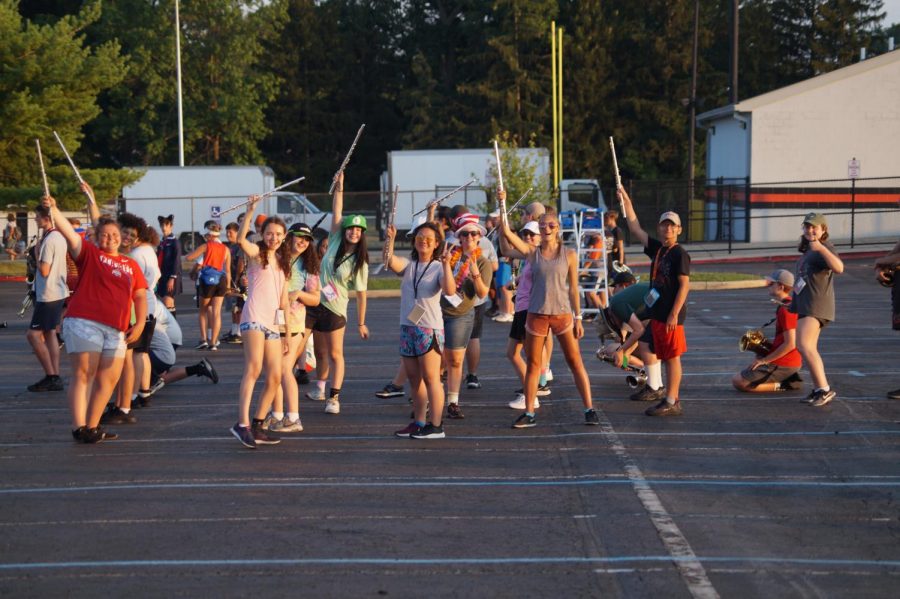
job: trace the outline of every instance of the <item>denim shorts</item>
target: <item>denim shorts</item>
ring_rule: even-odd
[[[257,322],[245,322],[240,324],[240,330],[242,334],[248,331],[258,331],[263,333],[265,340],[279,340],[281,337],[278,331],[272,331],[272,330]]]
[[[475,318],[475,312],[474,309],[461,316],[450,316],[444,315],[444,324],[445,348],[453,350],[465,349],[469,342],[474,324]]]
[[[423,327],[405,325],[401,325],[400,336],[400,355],[403,357],[418,357],[427,354],[434,347],[439,354],[443,351],[444,341],[444,331],[440,329],[434,329]]]
[[[105,357],[121,358],[125,356],[126,348],[123,332],[104,324],[95,321],[74,317],[68,317],[63,320],[62,336],[64,340],[67,353],[72,354],[85,352],[90,353],[99,353]]]

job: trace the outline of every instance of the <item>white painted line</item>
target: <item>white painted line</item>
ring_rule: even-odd
[[[855,370],[851,370],[846,373],[855,377],[865,377],[867,376],[863,373],[859,371]]]
[[[667,511],[658,496],[653,490],[637,464],[628,454],[624,445],[604,412],[598,408],[597,412],[601,419],[601,430],[611,448],[619,458],[630,481],[638,497],[648,514],[670,556],[674,559],[681,576],[692,596],[696,598],[716,598],[720,597],[708,577],[703,566],[697,558],[687,540]]]

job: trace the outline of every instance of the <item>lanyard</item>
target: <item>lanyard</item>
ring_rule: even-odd
[[[651,271],[651,278],[650,276],[651,285],[656,279],[656,274],[658,270],[660,261],[661,259],[660,254],[662,251],[663,247],[660,247],[657,252],[656,258],[654,260],[653,265]],[[672,249],[678,245],[677,243],[667,248],[666,253],[662,255],[662,258],[665,258]]]
[[[348,253],[339,260],[335,266],[334,269],[335,274],[336,274],[338,270],[345,262],[354,257],[354,254],[350,253]]]
[[[423,270],[421,275],[417,279],[418,271],[418,261],[415,262],[413,277],[414,299],[417,299],[418,291],[418,287],[431,265],[434,261],[434,258],[432,258]]]

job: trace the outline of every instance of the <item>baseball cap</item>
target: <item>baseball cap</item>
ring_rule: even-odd
[[[341,224],[342,229],[346,229],[352,227],[360,227],[364,230],[368,229],[367,228],[367,221],[364,215],[348,215],[343,218]]]
[[[778,283],[787,287],[793,287],[795,279],[793,274],[789,271],[785,269],[777,269],[769,276],[765,277],[766,280],[771,283]]]
[[[527,231],[532,233],[535,235],[540,235],[539,224],[535,221],[530,221],[521,228],[519,232]]]
[[[478,215],[467,213],[463,213],[453,221],[454,229],[458,233],[465,231],[477,231],[482,235],[486,235],[486,229],[480,224]]]
[[[822,226],[826,226],[826,219],[824,214],[812,212],[806,215],[803,222],[805,224],[809,224]]]
[[[300,237],[306,237],[312,239],[313,235],[312,231],[308,224],[304,223],[294,223],[289,229],[289,234]]]
[[[627,285],[634,284],[636,280],[635,276],[630,272],[618,272],[613,279],[613,285]]]
[[[678,226],[682,225],[679,215],[673,211],[667,211],[662,214],[658,222],[661,223],[668,220]]]

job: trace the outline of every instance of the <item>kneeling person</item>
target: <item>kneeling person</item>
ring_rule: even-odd
[[[764,356],[758,357],[746,368],[734,376],[732,381],[735,388],[740,391],[762,393],[801,389],[802,380],[798,374],[803,361],[796,347],[796,332],[798,316],[789,311],[792,289],[794,285],[794,276],[787,270],[779,269],[766,278],[768,282],[769,294],[778,305],[774,319],[776,324],[776,335],[772,342],[771,350]]]

